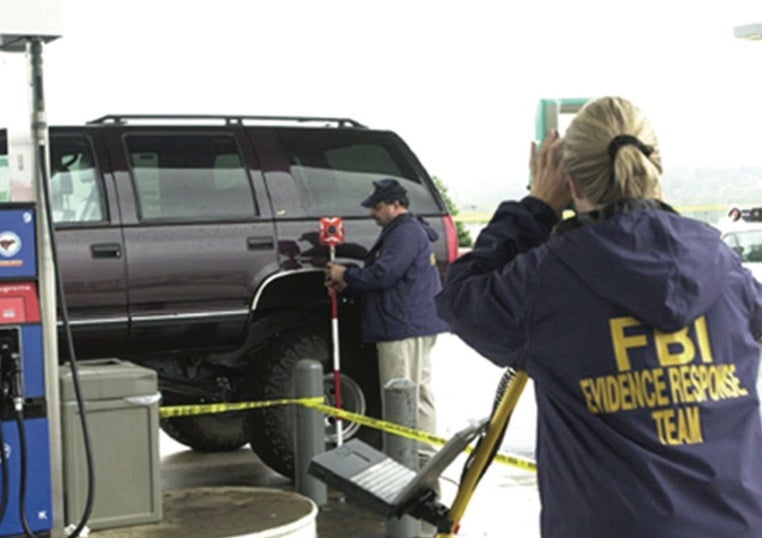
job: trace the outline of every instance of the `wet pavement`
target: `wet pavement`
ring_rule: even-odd
[[[252,488],[252,496],[258,488],[294,493],[293,482],[265,466],[248,447],[229,453],[205,454],[191,451],[162,434],[160,438],[162,488],[164,492],[164,525],[173,520],[174,530],[162,530],[160,524],[100,530],[89,533],[92,538],[158,538],[177,536],[182,538],[240,536],[240,519],[251,534],[260,524],[261,516],[251,509],[232,510],[229,503],[219,502],[233,491],[237,496],[241,488]],[[437,404],[440,436],[447,438],[470,423],[488,416],[502,371],[478,356],[453,335],[441,335],[433,354],[433,386]],[[539,537],[539,502],[534,473],[494,462],[476,489],[462,521],[458,537],[465,538],[517,536],[527,538]],[[337,491],[329,489],[327,503],[320,507],[315,521],[319,538],[381,538],[387,536],[385,519],[356,504]],[[530,382],[515,411],[504,440],[502,451],[532,460],[534,443],[534,402]],[[180,509],[189,502],[183,498],[184,492],[204,488],[209,506],[219,503],[221,509],[196,510],[215,531],[211,534],[194,522],[189,511]],[[466,456],[462,455],[441,475],[441,502],[450,507],[455,496]],[[434,536],[432,532],[421,536]]]
[[[98,538],[174,538],[180,536],[184,538],[214,538],[271,535],[278,531],[277,536],[296,536],[296,531],[309,533],[314,536],[317,507],[307,498],[289,491],[270,488],[236,487],[196,487],[185,489],[170,489],[163,492],[163,516],[159,522],[97,531],[91,535]]]

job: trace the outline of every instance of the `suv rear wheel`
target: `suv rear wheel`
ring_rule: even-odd
[[[293,378],[296,365],[300,359],[312,359],[321,363],[325,372],[324,383],[326,403],[332,406],[335,401],[331,347],[328,339],[318,329],[304,328],[283,334],[271,345],[250,372],[253,400],[267,400],[294,397]],[[248,414],[244,424],[244,430],[253,450],[264,463],[276,471],[288,477],[294,477],[293,451],[294,447],[295,411],[294,406],[276,406],[254,410]],[[360,414],[377,414],[380,407],[380,393],[378,387],[377,368],[359,368],[357,359],[341,369],[342,408]],[[348,439],[357,434],[360,429],[356,423],[344,420],[342,424],[343,439]],[[330,417],[326,417],[326,440],[330,443],[335,442],[335,422]]]
[[[245,414],[241,412],[224,413],[162,419],[160,423],[162,430],[174,440],[199,452],[223,452],[237,450],[246,444],[247,440],[243,426]],[[185,395],[168,392],[163,394],[163,405],[180,405],[203,404],[204,401]]]

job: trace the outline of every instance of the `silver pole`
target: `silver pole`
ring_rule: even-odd
[[[296,408],[296,422],[294,464],[295,468],[295,487],[298,492],[310,498],[319,506],[326,504],[327,500],[327,486],[321,481],[309,475],[308,470],[311,459],[315,456],[325,451],[325,428],[322,412],[300,405]],[[323,396],[323,369],[319,361],[309,359],[301,359],[295,366],[295,392],[297,398],[318,397]]]
[[[411,380],[402,378],[391,379],[384,387],[383,410],[384,420],[413,428],[417,427],[417,386]],[[400,463],[414,470],[418,471],[418,445],[416,441],[392,434],[383,432],[383,451],[390,457]],[[392,517],[386,521],[386,536],[390,538],[418,538],[421,534],[421,521],[407,515],[400,518]]]
[[[59,383],[58,378],[58,360],[55,280],[51,241],[48,231],[46,205],[42,181],[43,175],[40,166],[46,167],[48,172],[44,175],[49,178],[49,152],[48,133],[43,86],[42,39],[32,39],[26,48],[30,63],[30,79],[32,110],[31,123],[34,140],[35,158],[33,158],[35,174],[34,188],[36,205],[39,270],[39,289],[43,334],[43,347],[45,374],[45,383],[51,454],[51,474],[53,505],[53,525],[51,531],[51,537],[64,536],[62,460]],[[36,158],[41,147],[46,150],[43,162],[39,163]]]

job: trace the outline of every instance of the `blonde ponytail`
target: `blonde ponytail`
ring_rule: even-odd
[[[662,172],[660,153],[655,133],[649,121],[631,102],[619,97],[603,97],[586,104],[575,116],[565,134],[564,153],[564,164],[567,174],[573,177],[588,200],[598,208],[624,198],[658,198],[661,193],[659,178]]]

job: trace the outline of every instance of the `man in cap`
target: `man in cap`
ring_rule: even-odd
[[[329,262],[326,269],[326,286],[336,286],[337,291],[349,290],[359,294],[363,302],[361,333],[363,342],[375,343],[378,354],[379,373],[381,388],[391,379],[404,378],[412,380],[418,386],[418,428],[436,435],[436,417],[431,382],[430,354],[438,333],[450,331],[448,327],[438,316],[433,297],[442,289],[431,243],[437,240],[438,235],[428,224],[408,211],[409,201],[406,190],[396,179],[384,179],[373,182],[373,192],[360,204],[370,209],[370,215],[382,229],[381,234],[366,256],[364,267],[348,266]],[[419,443],[419,455],[422,465],[435,451],[429,444]]]

